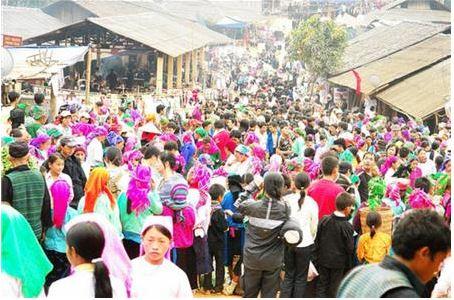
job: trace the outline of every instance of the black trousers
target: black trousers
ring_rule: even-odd
[[[278,268],[272,271],[255,270],[244,267],[244,293],[243,298],[257,298],[259,294],[261,298],[276,298],[280,283],[280,276],[281,268]]]
[[[310,260],[312,259],[313,249],[314,251],[314,245],[311,245],[307,247],[295,248],[286,248],[285,251],[284,262],[285,260],[285,276],[284,280],[282,284],[280,298],[302,298],[304,297],[307,284],[307,279],[309,267]]]
[[[336,296],[337,290],[345,274],[345,268],[339,269],[333,269],[324,267],[319,265],[317,268],[319,274],[316,289],[316,298],[335,298]]]
[[[209,243],[209,254],[212,261],[215,260],[215,285],[214,289],[222,290],[224,282],[225,275],[224,258],[224,249],[223,244],[216,245]],[[206,290],[213,289],[212,278],[212,271],[204,276],[204,289]]]
[[[122,242],[125,249],[128,255],[131,260],[135,258],[139,257],[140,253],[140,244],[128,239],[123,239]]]
[[[48,289],[52,283],[69,275],[70,268],[70,264],[66,256],[66,253],[62,253],[51,250],[44,250],[46,255],[53,266],[53,268],[50,273],[48,273],[46,277],[45,285]]]
[[[184,271],[188,277],[191,288],[193,290],[198,288],[197,278],[196,265],[196,257],[195,252],[192,246],[187,248],[176,248],[177,257],[176,261],[176,265]]]

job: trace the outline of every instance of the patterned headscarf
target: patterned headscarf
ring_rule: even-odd
[[[150,167],[141,165],[138,165],[132,173],[131,176],[126,194],[129,201],[131,201],[131,210],[138,214],[146,209],[150,206],[150,202],[147,196],[151,188],[150,183],[152,176],[152,172]]]
[[[104,168],[100,167],[92,170],[86,184],[85,189],[85,203],[83,211],[85,213],[89,213],[93,212],[97,200],[100,195],[104,193],[109,197],[110,203],[112,207],[115,205],[115,201],[114,197],[108,187],[107,184],[109,177],[109,172]]]

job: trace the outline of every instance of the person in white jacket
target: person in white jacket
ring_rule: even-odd
[[[306,195],[306,190],[310,183],[310,177],[305,173],[298,173],[294,180],[295,192],[284,197],[284,199],[291,208],[291,217],[299,220],[303,236],[301,243],[296,248],[286,248],[284,257],[285,267],[285,277],[281,289],[280,298],[303,298],[306,290],[309,267],[314,248],[314,242],[318,224],[318,208],[317,204],[310,196]]]

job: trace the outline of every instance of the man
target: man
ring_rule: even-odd
[[[26,218],[34,232],[37,239],[41,241],[43,234],[47,229],[53,225],[52,222],[50,200],[50,196],[43,176],[36,170],[31,170],[27,165],[30,157],[28,144],[25,142],[14,142],[9,145],[9,155],[13,168],[7,171],[2,178],[2,201],[8,203],[22,214]]]
[[[12,108],[10,111],[9,116],[10,121],[11,119],[11,128],[13,129],[17,128],[25,123],[25,113],[23,109],[21,109],[19,104],[20,94],[14,91],[13,91],[8,94],[8,99],[10,100],[10,104]]]
[[[110,92],[114,92],[116,88],[118,83],[117,80],[117,76],[113,69],[111,69],[109,74],[107,75],[106,80],[109,86],[109,89],[112,91]]]
[[[449,227],[435,211],[419,209],[412,211],[401,219],[397,225],[392,237],[392,248],[395,256],[386,256],[382,263],[362,266],[355,269],[344,279],[338,290],[337,297],[355,298],[426,298],[430,297],[426,290],[424,285],[432,279],[439,270],[441,264],[450,253],[451,237],[451,232]]]
[[[312,197],[317,203],[319,208],[319,220],[321,220],[323,216],[327,215],[331,215],[336,209],[335,204],[335,200],[338,194],[342,193],[344,190],[340,185],[336,183],[337,179],[339,175],[339,162],[337,158],[333,156],[329,155],[322,159],[321,166],[323,178],[319,180],[314,182],[309,186],[308,191],[308,195]]]
[[[80,199],[84,194],[84,190],[87,179],[84,172],[80,162],[74,155],[75,150],[76,142],[73,137],[63,137],[60,141],[59,149],[58,152],[64,157],[65,161],[63,172],[64,173],[70,176],[73,181],[73,192],[74,196],[73,200],[70,204],[70,206],[76,209]]]
[[[362,171],[358,175],[360,183],[358,187],[358,191],[360,195],[361,201],[362,202],[366,202],[368,199],[368,183],[371,179],[373,174],[372,175],[373,168],[375,165],[375,161],[374,154],[369,152],[366,152],[363,157],[363,159],[361,163],[361,167]]]

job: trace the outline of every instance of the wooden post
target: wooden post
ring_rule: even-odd
[[[197,81],[198,74],[197,59],[197,50],[193,50],[195,51],[192,51],[192,66],[191,81],[193,86],[195,86]]]
[[[101,49],[99,46],[97,49],[97,67],[100,68],[101,64]]]
[[[174,59],[172,56],[168,55],[167,58],[167,90],[172,89],[173,89],[173,83],[174,65]]]
[[[92,61],[91,54],[91,49],[89,46],[86,56],[86,65],[85,92],[85,100],[87,104],[90,103],[91,105],[90,96],[90,92],[91,72],[91,59]]]
[[[177,89],[181,89],[182,87],[182,75],[183,55],[181,55],[177,57],[177,72],[176,87]]]
[[[56,96],[53,91],[53,87],[51,85],[50,104],[50,118],[49,122],[53,122],[54,121],[57,114],[57,100]]]
[[[161,54],[157,56],[157,62],[156,81],[156,93],[157,95],[161,95],[162,94],[163,82],[163,65],[164,59],[162,55],[163,54]]]
[[[202,88],[205,88],[205,77],[206,73],[205,62],[205,52],[204,48],[200,48],[202,49],[199,49],[199,57],[200,63],[199,61],[200,75],[200,82],[202,86]]]
[[[191,54],[190,52],[185,54],[185,84],[190,84],[190,66]]]

